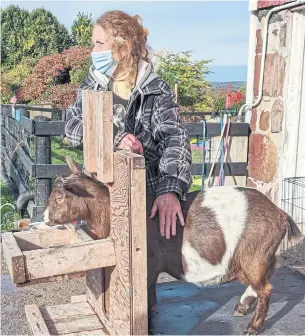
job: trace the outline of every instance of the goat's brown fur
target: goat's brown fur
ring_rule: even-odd
[[[251,285],[257,295],[257,299],[251,297],[235,307],[235,315],[244,315],[248,313],[251,301],[257,301],[256,310],[245,332],[249,334],[256,334],[263,323],[267,314],[272,287],[269,281],[275,265],[275,253],[282,239],[288,230],[288,238],[297,242],[304,238],[293,221],[288,215],[273,204],[266,196],[253,188],[236,188],[245,194],[249,205],[245,227],[239,240],[229,264],[228,271],[222,282],[227,282],[238,279],[245,285]],[[149,308],[153,309],[157,302],[155,286],[160,273],[165,272],[180,280],[188,270],[188,266],[182,255],[182,245],[185,240],[198,252],[200,256],[212,265],[216,265],[220,263],[226,251],[226,245],[223,233],[213,212],[206,207],[202,206],[205,193],[199,191],[188,194],[186,201],[181,203],[183,213],[186,223],[185,227],[178,225],[176,235],[169,240],[161,236],[159,230],[159,219],[157,214],[154,219],[150,219],[150,214],[155,196],[148,194],[146,199],[147,217],[147,232],[148,296]],[[50,222],[54,224],[62,224],[81,219],[87,222],[90,230],[97,238],[105,238],[109,235],[110,217],[110,199],[108,189],[97,181],[79,172],[72,161],[68,161],[69,167],[73,173],[66,179],[57,179],[52,193],[49,199],[47,207]]]

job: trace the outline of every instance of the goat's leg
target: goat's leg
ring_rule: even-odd
[[[259,329],[263,324],[265,320],[268,311],[269,305],[270,295],[271,297],[272,286],[269,281],[270,280],[266,280],[264,283],[259,286],[254,286],[256,293],[257,291],[258,299],[256,309],[252,318],[247,328],[244,333],[244,334],[249,335],[254,335],[258,334],[259,330]]]
[[[249,285],[244,293],[241,297],[240,300],[234,309],[234,316],[244,316],[248,314],[251,307],[256,301],[257,299],[257,294],[253,289],[251,285]]]

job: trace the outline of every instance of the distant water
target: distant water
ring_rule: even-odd
[[[210,73],[207,77],[208,81],[213,82],[221,82],[242,81],[246,81],[247,77],[247,65],[211,65],[210,64],[209,69],[215,73]]]

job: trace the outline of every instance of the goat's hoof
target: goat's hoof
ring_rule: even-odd
[[[255,328],[251,327],[249,327],[244,331],[244,335],[257,335],[259,334],[259,330]]]
[[[239,303],[235,306],[234,311],[234,316],[239,317],[244,316],[248,314],[249,307],[240,303]]]

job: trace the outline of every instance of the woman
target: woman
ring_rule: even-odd
[[[73,106],[67,110],[67,118],[65,131],[68,140],[73,147],[82,144],[83,133],[81,91],[85,89],[90,89],[100,91],[112,90],[113,94],[114,116],[115,125],[119,128],[114,140],[114,146],[144,155],[147,169],[146,177],[147,183],[147,191],[153,193],[156,197],[151,210],[151,218],[155,216],[158,210],[161,235],[169,239],[171,234],[176,235],[176,220],[178,215],[180,222],[184,226],[184,219],[181,211],[180,200],[185,200],[191,183],[191,152],[187,132],[179,121],[179,107],[175,104],[173,93],[167,84],[153,72],[152,62],[146,57],[147,51],[145,47],[145,34],[142,27],[135,18],[121,11],[110,11],[101,16],[97,21],[92,34],[93,49],[92,54],[92,64],[87,77],[81,85],[79,90],[77,99]]]

